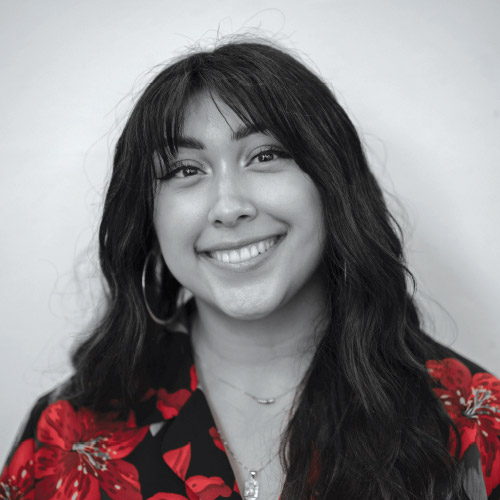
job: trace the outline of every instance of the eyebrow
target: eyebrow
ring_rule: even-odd
[[[252,125],[241,125],[237,130],[233,130],[231,137],[231,141],[238,141],[247,137],[253,134],[260,133],[265,133],[265,131],[258,128]],[[191,137],[187,136],[179,136],[177,143],[177,148],[185,148],[203,150],[205,149],[205,145],[200,141]]]

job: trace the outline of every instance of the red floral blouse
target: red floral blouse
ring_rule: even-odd
[[[87,500],[101,499],[154,500],[190,500],[241,499],[234,475],[205,398],[197,383],[189,339],[184,333],[174,333],[171,338],[172,359],[159,386],[151,389],[126,421],[115,420],[112,415],[100,415],[83,408],[75,410],[69,402],[57,397],[57,391],[41,398],[35,406],[0,476],[0,499]],[[450,358],[428,361],[427,368],[436,385],[434,390],[458,428],[461,440],[461,457],[466,467],[465,482],[471,500],[500,500],[500,381],[467,361]],[[452,439],[450,452],[454,453],[457,443]]]

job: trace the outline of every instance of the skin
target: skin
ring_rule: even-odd
[[[193,293],[197,306],[195,316],[191,320],[191,338],[197,361],[197,372],[218,427],[239,459],[249,466],[258,468],[277,452],[280,434],[286,423],[294,395],[293,390],[269,406],[260,405],[243,394],[220,382],[219,378],[229,380],[238,387],[260,397],[273,397],[297,385],[307,369],[314,352],[314,328],[324,309],[324,287],[321,270],[323,216],[320,195],[315,185],[271,135],[248,131],[244,137],[234,138],[235,132],[243,130],[244,123],[221,101],[204,93],[194,97],[186,112],[183,135],[186,140],[169,166],[171,174],[161,182],[155,201],[154,225],[166,264],[179,282]],[[242,264],[220,263],[206,252],[273,236],[279,236],[277,244],[266,252]],[[283,477],[277,456],[259,475],[261,490],[260,499],[277,498]],[[229,456],[241,490],[248,475],[233,458]]]

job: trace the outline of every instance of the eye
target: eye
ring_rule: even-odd
[[[275,147],[265,147],[260,152],[251,159],[260,163],[273,161],[274,160],[285,158],[291,158],[291,155],[285,151]]]
[[[166,173],[160,177],[160,180],[166,180],[174,178],[184,178],[196,176],[200,172],[202,172],[200,168],[196,166],[188,164],[178,163],[168,167]]]

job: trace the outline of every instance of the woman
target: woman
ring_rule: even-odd
[[[100,227],[100,262],[108,288],[108,307],[96,330],[73,352],[74,375],[67,384],[38,400],[4,470],[0,490],[6,498],[238,499],[414,499],[500,499],[500,381],[433,340],[421,330],[396,225],[387,210],[379,187],[369,169],[355,128],[326,85],[297,60],[267,42],[255,41],[223,44],[213,51],[192,53],[169,65],[150,83],[135,106],[116,147],[113,170]]]

